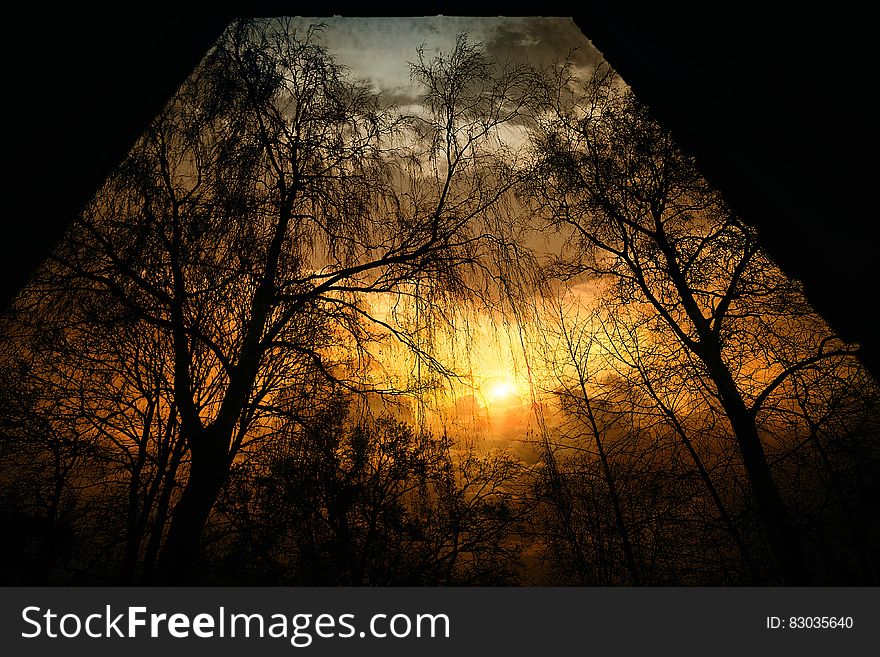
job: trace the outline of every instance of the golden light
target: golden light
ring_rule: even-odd
[[[510,396],[515,393],[515,386],[510,382],[505,381],[496,384],[492,386],[489,392],[489,398],[493,401],[500,400]]]
[[[497,378],[493,378],[482,385],[487,402],[493,403],[510,401],[518,395],[518,388],[515,382],[511,379],[505,378],[501,379]]]

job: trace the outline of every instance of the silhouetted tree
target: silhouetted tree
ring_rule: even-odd
[[[424,85],[426,112],[410,121],[380,107],[378,97],[361,83],[351,81],[319,42],[320,29],[297,33],[287,21],[237,21],[160,115],[78,221],[54,260],[75,285],[123,305],[135,320],[158,331],[168,350],[173,404],[190,457],[188,475],[170,523],[160,561],[161,581],[183,581],[197,553],[200,534],[237,454],[253,438],[260,414],[296,381],[296,369],[315,366],[329,379],[359,389],[357,361],[343,357],[344,352],[360,354],[361,373],[370,367],[364,348],[379,333],[391,334],[415,348],[430,366],[438,364],[407,334],[371,311],[364,295],[411,294],[414,285],[435,304],[444,295],[464,295],[473,289],[476,257],[499,243],[488,229],[511,184],[504,178],[498,129],[517,115],[522,105],[522,72],[496,70],[477,48],[460,39],[452,54],[414,65],[413,77]]]
[[[880,527],[873,503],[878,487],[878,387],[805,300],[802,290],[764,255],[755,232],[735,215],[671,138],[603,63],[580,80],[565,66],[541,72],[492,59],[464,37],[435,58],[418,49],[410,70],[417,99],[405,109],[388,106],[368,82],[353,80],[322,44],[322,30],[283,19],[235,21],[81,213],[70,232],[0,323],[0,519],[9,530],[0,577],[16,583],[202,583],[348,585],[493,585],[529,581],[581,585],[876,582]],[[469,312],[518,332],[532,393],[526,444],[537,434],[535,461],[525,464],[504,451],[476,449],[479,419],[459,441],[429,430],[431,399],[447,405],[461,348],[473,348]],[[454,420],[482,411],[474,395],[454,402]]]
[[[796,284],[783,275],[760,251],[755,232],[738,219],[697,170],[693,160],[680,151],[669,134],[659,126],[607,66],[602,66],[583,84],[574,80],[566,67],[559,68],[540,109],[535,145],[538,156],[529,191],[556,225],[571,232],[567,274],[591,273],[609,279],[619,302],[633,306],[646,305],[655,316],[656,332],[677,341],[691,360],[690,372],[705,382],[730,423],[770,545],[784,579],[792,585],[809,581],[800,537],[770,468],[755,418],[769,395],[793,372],[819,360],[852,353],[829,337],[791,366],[781,370],[773,361],[755,375],[750,370],[752,347],[762,337],[761,322],[772,317],[797,318],[805,304]],[[802,343],[804,350],[813,349],[813,343]]]
[[[55,454],[67,453],[76,458],[67,468],[56,468],[58,494],[73,495],[92,517],[89,541],[107,564],[117,564],[116,547],[122,542],[118,577],[123,581],[133,581],[138,570],[149,569],[161,540],[181,463],[186,459],[185,443],[180,439],[176,414],[170,392],[168,360],[160,335],[151,327],[139,325],[118,304],[70,289],[41,286],[59,282],[53,275],[39,275],[19,300],[18,316],[9,324],[18,335],[4,345],[10,352],[4,364],[4,386],[17,403],[5,406],[3,417],[27,437],[19,443],[36,443]],[[104,548],[97,548],[102,536],[107,540]],[[34,458],[34,463],[46,463],[46,458]],[[110,576],[108,567],[101,576]]]
[[[694,475],[694,462],[702,467],[700,456],[681,448],[689,443],[671,430],[660,407],[626,377],[633,374],[618,362],[619,345],[608,340],[595,308],[587,306],[597,301],[574,298],[556,308],[556,318],[548,318],[542,328],[542,390],[549,395],[541,456],[535,482],[538,500],[550,513],[538,514],[536,520],[551,539],[547,545],[551,564],[563,581],[584,585],[633,584],[673,584],[714,581],[739,582],[740,578],[729,569],[723,537],[716,532],[712,503],[720,503],[719,497],[706,500],[708,489],[718,493],[711,479],[705,489]],[[693,416],[678,419],[695,432]]]
[[[292,425],[261,457],[241,465],[219,501],[228,522],[217,540],[218,562],[226,564],[220,581],[230,581],[226,569],[239,581],[266,581],[314,585],[411,585],[513,583],[518,566],[519,545],[517,538],[524,510],[514,491],[521,468],[517,462],[503,453],[480,455],[473,449],[456,449],[448,438],[427,435],[389,416],[356,419],[345,411],[348,402],[340,400],[306,430]]]
[[[595,398],[595,383],[589,363],[596,342],[584,331],[589,328],[584,323],[575,328],[567,324],[572,320],[560,312],[559,325],[561,344],[565,359],[563,366],[554,368],[560,386],[556,391],[562,412],[579,420],[578,434],[589,436],[595,448],[613,514],[614,526],[621,542],[622,551],[632,584],[640,586],[642,578],[634,554],[627,521],[624,516],[623,505],[608,450],[609,436],[625,416],[612,410],[608,398]],[[572,378],[566,378],[564,374],[572,374]]]
[[[77,484],[95,444],[88,438],[81,438],[71,430],[77,415],[72,413],[35,379],[33,353],[21,349],[21,342],[16,340],[3,343],[0,359],[0,475],[0,519],[7,534],[3,543],[0,581],[9,584],[29,584],[44,585],[52,583],[62,559],[60,553],[71,551],[73,540],[73,527],[83,510]],[[4,329],[12,327],[4,320]]]

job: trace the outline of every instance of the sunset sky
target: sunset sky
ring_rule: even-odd
[[[416,49],[423,46],[427,55],[451,51],[458,35],[465,32],[473,43],[482,43],[488,56],[535,64],[546,63],[571,55],[572,64],[585,69],[600,60],[601,56],[570,18],[534,17],[436,17],[401,18],[297,18],[304,28],[318,22],[326,25],[325,42],[330,51],[336,54],[339,62],[349,67],[355,77],[372,80],[377,88],[390,100],[403,104],[414,98],[414,90],[410,82],[407,62],[416,61]]]
[[[417,50],[422,47],[427,57],[452,50],[459,35],[465,33],[472,43],[482,44],[487,56],[503,61],[543,65],[568,58],[576,71],[586,74],[602,57],[569,17],[453,17],[437,16],[401,18],[294,18],[294,24],[303,31],[316,24],[324,24],[323,42],[339,63],[347,66],[353,77],[370,81],[386,101],[404,108],[416,101],[419,91],[410,80],[409,62],[417,61]],[[455,336],[448,336],[443,361],[463,378],[429,399],[420,400],[425,420],[434,429],[459,427],[464,435],[487,439],[490,444],[517,449],[533,418],[535,363],[531,361],[517,322],[477,312],[459,320]],[[382,351],[388,376],[404,379],[418,374],[412,356],[404,346],[386,345]]]
[[[762,248],[763,234],[698,171],[701,160],[675,144],[676,133],[615,73],[569,17],[284,18],[235,20],[107,179],[1,321],[0,380],[0,517],[11,529],[0,578],[17,585],[423,586],[828,585],[877,582],[877,513],[866,501],[877,488],[880,390],[849,345],[810,306],[801,283],[787,275]]]

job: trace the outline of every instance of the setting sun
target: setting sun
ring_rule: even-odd
[[[500,400],[509,397],[515,393],[515,387],[510,381],[505,381],[493,385],[489,391],[489,398],[493,401]]]
[[[880,468],[880,386],[851,345],[810,308],[804,284],[788,276],[763,249],[763,233],[729,204],[568,17],[308,18],[236,18],[169,99],[139,138],[132,131],[105,181],[90,169],[90,184],[71,205],[69,231],[18,280],[31,276],[11,305],[0,310],[0,517],[9,539],[2,544],[0,585],[234,586],[817,586],[866,585],[880,582],[880,515],[870,502]],[[45,168],[49,191],[64,167]]]
[[[518,396],[519,389],[515,382],[510,378],[504,378],[492,377],[482,385],[487,402],[492,403],[507,402]]]

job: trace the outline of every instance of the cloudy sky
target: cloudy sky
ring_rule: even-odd
[[[569,58],[574,68],[587,73],[602,57],[570,18],[526,17],[438,17],[397,18],[296,18],[294,22],[304,32],[311,24],[325,24],[323,42],[340,63],[348,67],[353,77],[371,81],[387,100],[403,106],[415,99],[416,91],[411,84],[408,63],[417,60],[417,49],[423,47],[427,57],[453,50],[458,35],[465,33],[471,43],[482,44],[489,58],[538,65]],[[515,327],[492,323],[487,317],[477,317],[463,346],[450,349],[449,356],[460,373],[472,377],[471,388],[465,383],[435,408],[441,414],[434,419],[454,433],[457,426],[467,435],[487,437],[493,445],[511,447],[520,457],[527,457],[520,444],[531,419],[531,397],[522,348]]]
[[[416,49],[423,45],[428,55],[453,49],[458,34],[466,33],[471,42],[483,44],[489,56],[522,62],[545,63],[571,55],[572,63],[578,67],[589,67],[599,60],[601,56],[570,18],[528,17],[451,17],[438,16],[398,18],[297,18],[304,27],[316,23],[325,23],[325,43],[343,65],[347,65],[355,77],[372,80],[378,89],[393,98],[405,98],[411,94],[408,63],[416,60]]]

